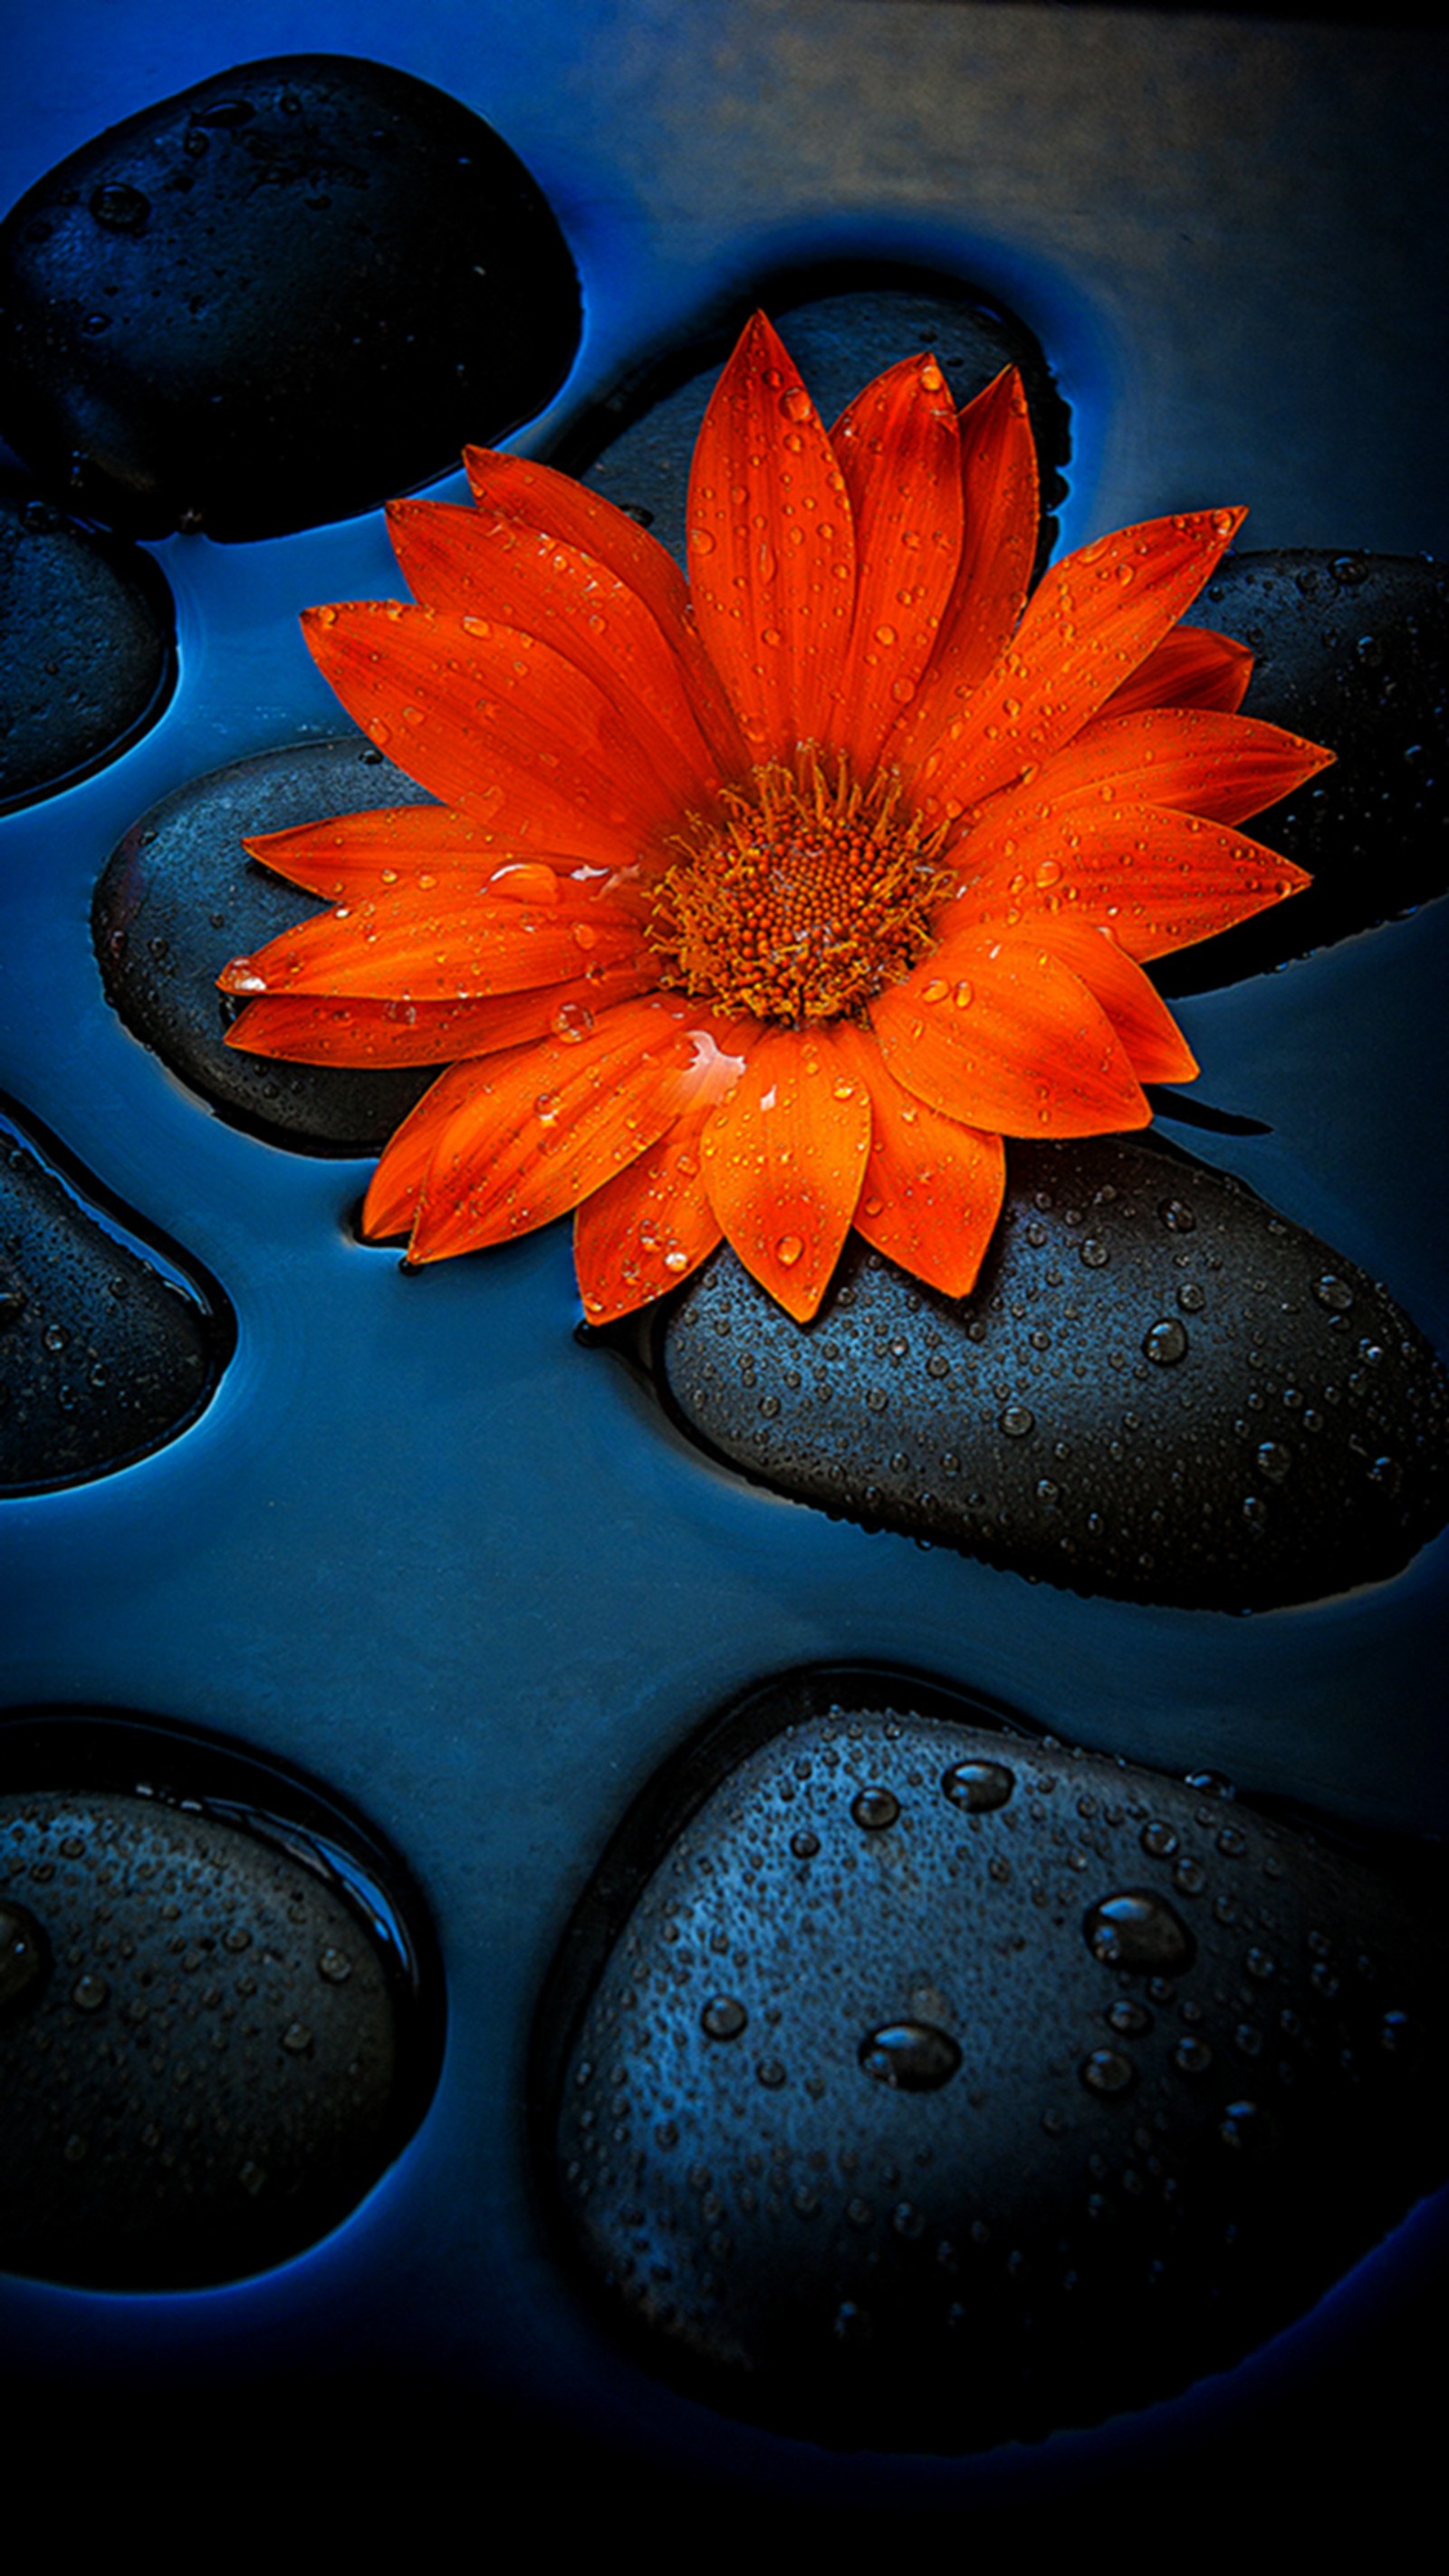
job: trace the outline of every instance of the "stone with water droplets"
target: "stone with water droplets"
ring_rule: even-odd
[[[245,853],[243,838],[372,808],[432,802],[413,781],[355,738],[301,744],[254,756],[190,781],[136,821],[115,850],[96,888],[91,925],[107,995],[127,1026],[173,1071],[233,1120],[305,1149],[340,1154],[359,1153],[383,1144],[432,1082],[438,1068],[372,1069],[290,1063],[229,1049],[224,1039],[241,1006],[216,990],[216,977],[232,958],[253,953],[276,935],[324,909],[321,898],[291,885]]]
[[[464,441],[495,439],[550,400],[572,362],[581,323],[577,276],[556,221],[533,180],[499,136],[462,104],[404,71],[362,59],[312,53],[244,64],[160,102],[95,138],[36,182],[0,225],[0,429],[35,471],[110,523],[151,538],[185,526],[225,539],[263,537],[347,516],[454,465]]]
[[[596,457],[583,480],[638,518],[682,563],[685,553],[685,506],[692,453],[707,404],[749,310],[762,304],[789,350],[828,429],[870,379],[917,351],[933,350],[959,405],[974,397],[1010,362],[1023,373],[1036,436],[1045,510],[1049,513],[1064,490],[1060,472],[1070,447],[1068,415],[1037,343],[1026,326],[976,302],[958,286],[928,274],[831,293],[828,274],[804,294],[796,272],[777,298],[767,282],[694,349],[695,368],[681,383],[682,359],[674,352],[664,372],[627,386],[595,418]],[[1049,545],[1056,523],[1047,516],[1042,545]]]
[[[210,1400],[231,1351],[235,1330],[226,1300],[214,1282],[146,1237],[135,1218],[124,1218],[66,1159],[15,1118],[0,1113],[0,1490],[15,1492],[73,1482],[112,1472],[179,1435]]]
[[[417,2116],[418,2038],[403,1962],[378,1940],[375,1925],[394,1918],[390,1898],[373,1899],[360,1861],[294,1818],[285,1825],[189,1794],[184,1806],[151,1794],[20,1786],[0,1792],[0,2267],[25,2274],[103,2288],[166,2289],[231,2279],[286,2259],[335,2225],[377,2178]],[[22,1723],[29,1776],[66,1767],[63,1724]],[[186,1759],[171,1742],[160,1756],[170,1772]]]
[[[745,1473],[837,1514],[926,1537],[1077,1589],[1229,1611],[1320,1598],[1399,1570],[1449,1514],[1449,1379],[1427,1344],[1381,1286],[1228,1177],[1143,1139],[1010,1147],[1006,1207],[975,1292],[962,1302],[932,1292],[853,1240],[815,1320],[803,1327],[784,1314],[725,1249],[695,1277],[657,1327],[658,1366],[670,1406],[694,1436]]]
[[[1158,961],[1153,976],[1168,992],[1181,993],[1218,986],[1404,913],[1449,887],[1449,776],[1443,716],[1449,679],[1449,574],[1430,562],[1370,555],[1285,551],[1229,557],[1190,613],[1193,620],[1249,644],[1256,659],[1243,713],[1284,726],[1334,750],[1336,764],[1242,829],[1313,874],[1312,887],[1204,945]]]
[[[101,538],[8,478],[0,488],[0,811],[54,793],[115,758],[157,719],[168,699],[175,679],[174,618],[170,595],[157,567],[139,551]]]
[[[646,1794],[566,1944],[544,2012],[551,2095],[544,2141],[566,2247],[642,2360],[709,2401],[824,2442],[961,2451],[1145,2405],[1235,2361],[1302,2313],[1442,2174],[1445,2023],[1441,1915],[1414,1854],[1348,1855],[1238,1800],[1226,1849],[1217,1805],[1195,1787],[987,1724],[970,1705],[892,1677],[833,1674],[769,1686]],[[722,1955],[729,1955],[731,2010],[754,2044],[721,2045],[711,2027]],[[949,1783],[970,1774],[1012,1781],[1007,1798],[964,1810]],[[1107,1955],[1102,1923],[1142,1933],[1158,1931]],[[894,1823],[872,1831],[859,1807],[893,1799]],[[1174,1852],[1143,1850],[1146,1823],[1166,1829]]]

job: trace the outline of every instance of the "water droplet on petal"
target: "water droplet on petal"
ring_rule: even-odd
[[[805,1248],[802,1238],[793,1233],[786,1233],[777,1239],[775,1250],[778,1261],[785,1267],[793,1267],[801,1258]]]

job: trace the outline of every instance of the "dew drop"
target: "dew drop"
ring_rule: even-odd
[[[705,2004],[700,2015],[701,2027],[708,2038],[718,2042],[728,2042],[738,2037],[747,2026],[748,2016],[745,2006],[735,1996],[721,1994],[713,1997]]]
[[[1031,1434],[1035,1427],[1035,1417],[1031,1410],[1024,1406],[1013,1404],[1005,1407],[999,1418],[999,1428],[1004,1435],[1013,1439],[1023,1438]]]
[[[1313,1281],[1313,1294],[1321,1305],[1333,1312],[1344,1312],[1351,1308],[1354,1302],[1353,1293],[1345,1281],[1332,1274],[1325,1274]]]
[[[1091,2052],[1079,2069],[1081,2081],[1087,2089],[1103,2097],[1115,2096],[1128,2090],[1136,2079],[1135,2064],[1122,2052],[1108,2047]]]
[[[874,2030],[861,2041],[858,2053],[861,2070],[891,2089],[909,2092],[926,2092],[940,2089],[951,2079],[961,2064],[961,2050],[952,2036],[933,2024],[906,2019]]]
[[[1015,1775],[1006,1765],[989,1759],[968,1759],[954,1764],[942,1774],[941,1789],[950,1803],[969,1812],[988,1812],[1007,1805],[1015,1788]]]
[[[776,1256],[782,1266],[789,1268],[797,1264],[804,1252],[804,1242],[797,1234],[787,1233],[777,1239],[775,1247]]]
[[[110,1990],[107,1980],[98,1974],[87,1972],[78,1978],[71,1990],[71,2001],[81,2012],[92,2013],[100,2009],[108,1999]]]
[[[1144,1337],[1142,1346],[1145,1357],[1156,1366],[1170,1366],[1180,1361],[1187,1353],[1189,1341],[1185,1326],[1176,1317],[1156,1321]]]
[[[871,1785],[861,1789],[852,1802],[851,1814],[856,1824],[868,1831],[881,1831],[893,1825],[900,1815],[899,1802],[890,1790],[882,1786]]]
[[[802,385],[796,384],[785,391],[780,398],[780,410],[789,421],[801,424],[811,418],[813,408],[810,397]]]
[[[45,1972],[47,1953],[45,1938],[40,1926],[26,1910],[7,1902],[0,1904],[0,2014],[37,1987]]]
[[[1150,1890],[1128,1890],[1111,1895],[1088,1908],[1083,1920],[1083,1933],[1094,1956],[1107,1965],[1135,1973],[1177,1975],[1188,1969],[1196,1952],[1193,1937],[1169,1904]]]

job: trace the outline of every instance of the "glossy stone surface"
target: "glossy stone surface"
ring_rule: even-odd
[[[384,1955],[336,1874],[294,1834],[291,1848],[214,1814],[138,1796],[14,1790],[0,1799],[0,2266],[92,2286],[163,2288],[231,2278],[278,2262],[337,2223],[375,2178],[395,2146],[400,2047],[397,1998]]]
[[[1007,1206],[972,1297],[957,1303],[926,1289],[853,1239],[815,1321],[797,1326],[723,1249],[684,1289],[658,1334],[658,1366],[669,1402],[688,1430],[744,1472],[834,1512],[940,1541],[1075,1588],[1229,1611],[1319,1598],[1398,1569],[1449,1511],[1449,1382],[1427,1344],[1382,1288],[1231,1178],[1146,1142],[1119,1138],[1010,1148]]]
[[[1211,1791],[985,1725],[967,1705],[859,1673],[762,1687],[741,1716],[645,1798],[581,1913],[559,1971],[548,2136],[559,2219],[576,2264],[646,2362],[715,2402],[828,2443],[964,2451],[1145,2405],[1238,2358],[1309,2306],[1435,2178],[1445,2034],[1439,1913],[1411,1873],[1398,1879]],[[1012,1782],[1001,1804],[965,1811],[948,1784],[982,1763]]]
[[[0,812],[53,792],[114,758],[154,722],[168,699],[175,680],[174,621],[169,593],[157,568],[140,553],[97,537],[19,483],[0,480]]]
[[[113,524],[149,537],[187,526],[226,539],[263,537],[349,515],[453,465],[464,442],[494,440],[549,401],[572,363],[581,317],[574,264],[548,205],[504,140],[454,98],[394,67],[340,55],[299,54],[239,65],[159,103],[95,138],[36,183],[0,225],[0,428],[37,473]]]
[[[575,433],[558,460],[596,489],[635,516],[682,562],[685,554],[685,507],[691,454],[709,398],[750,309],[762,305],[779,330],[827,427],[871,378],[915,352],[934,351],[959,406],[976,396],[1010,362],[1023,372],[1037,445],[1044,507],[1043,548],[1056,527],[1049,514],[1064,490],[1060,470],[1070,452],[1070,417],[1036,341],[1022,323],[973,300],[957,282],[893,271],[877,285],[854,284],[846,291],[828,271],[794,273],[762,283],[744,306],[731,307],[717,334],[618,389],[610,404]]]
[[[20,1491],[104,1475],[176,1437],[210,1401],[234,1342],[233,1323],[222,1292],[128,1223],[99,1197],[88,1197],[81,1175],[0,1111],[0,1491]]]
[[[138,820],[115,850],[96,888],[92,927],[107,995],[133,1033],[227,1116],[300,1148],[342,1155],[383,1144],[437,1074],[432,1068],[371,1072],[286,1063],[230,1050],[224,1039],[239,1007],[215,989],[224,965],[324,908],[317,897],[291,885],[245,854],[243,838],[344,813],[432,800],[356,735],[349,740],[307,743],[267,752],[191,781]]]
[[[1384,556],[1287,551],[1229,557],[1190,613],[1195,621],[1229,633],[1252,648],[1256,660],[1243,712],[1284,726],[1334,749],[1337,761],[1291,798],[1241,827],[1313,874],[1313,887],[1208,944],[1159,961],[1152,972],[1165,990],[1177,993],[1208,989],[1405,913],[1449,888],[1449,776],[1444,759],[1445,709],[1449,691],[1449,575],[1433,563]]]

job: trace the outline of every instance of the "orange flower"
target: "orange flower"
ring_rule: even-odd
[[[1187,1080],[1197,1067],[1143,967],[1297,890],[1304,874],[1230,828],[1309,778],[1331,755],[1237,712],[1252,663],[1241,646],[1176,623],[1241,523],[1241,511],[1180,514],[1102,538],[1055,564],[1028,598],[1039,521],[1034,456],[1020,381],[1008,370],[958,417],[934,360],[911,357],[866,386],[828,435],[770,323],[754,319],[710,403],[693,459],[688,508],[692,591],[659,545],[612,505],[545,467],[504,454],[469,453],[475,508],[400,502],[390,516],[400,566],[420,601],[319,608],[303,622],[317,664],[370,737],[441,802],[320,823],[248,845],[272,867],[335,904],[219,979],[249,1001],[229,1043],[274,1056],[352,1065],[448,1064],[383,1154],[363,1214],[369,1239],[409,1232],[414,1263],[497,1243],[576,1209],[576,1266],[588,1318],[618,1317],[676,1285],[726,1236],[748,1270],[799,1320],[815,1313],[849,1229],[948,1295],[970,1291],[1001,1208],[1005,1137],[1071,1137],[1146,1125],[1145,1082]]]

